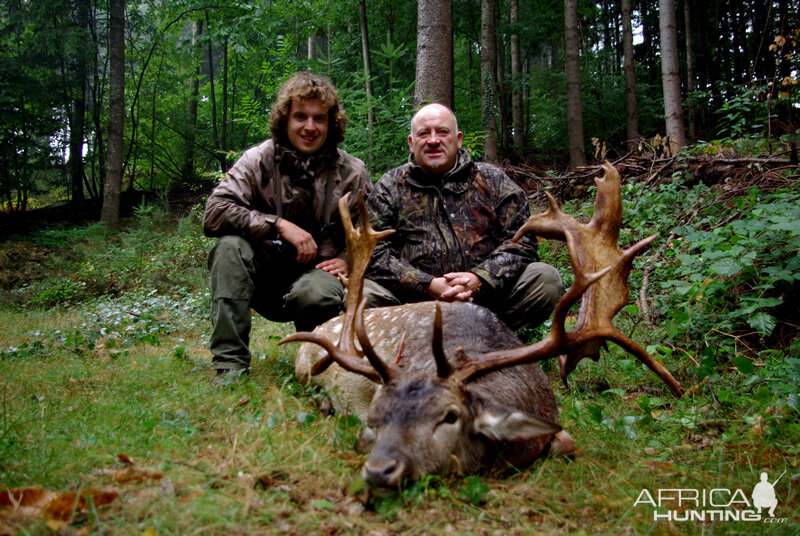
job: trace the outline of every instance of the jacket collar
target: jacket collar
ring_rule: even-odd
[[[279,142],[274,142],[276,162],[281,170],[288,173],[293,178],[305,176],[315,177],[335,163],[339,156],[336,149],[326,145],[319,151],[310,155],[297,150],[289,145],[285,145]]]
[[[468,189],[475,170],[475,166],[469,154],[463,149],[459,149],[457,159],[455,165],[448,171],[441,175],[434,175],[424,170],[416,161],[413,153],[410,154],[408,164],[410,167],[410,171],[408,179],[411,184],[421,188],[434,187],[451,190],[456,193],[462,193]]]

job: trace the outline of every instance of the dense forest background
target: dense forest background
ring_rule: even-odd
[[[188,190],[219,178],[243,150],[267,138],[269,109],[279,84],[296,71],[306,69],[329,76],[338,87],[351,121],[343,148],[363,159],[375,176],[405,160],[408,122],[416,104],[442,91],[457,113],[467,147],[479,158],[558,171],[595,158],[662,150],[665,137],[712,153],[735,139],[740,153],[787,151],[800,126],[796,101],[800,8],[790,0],[666,0],[549,2],[508,0],[399,1],[311,0],[292,2],[253,1],[5,0],[0,7],[0,199],[3,211],[21,211],[67,201],[101,200],[122,191],[157,192],[179,187]],[[423,71],[431,60],[441,61],[445,68]],[[676,131],[668,131],[676,112],[681,115]],[[450,66],[453,80],[436,78]]]

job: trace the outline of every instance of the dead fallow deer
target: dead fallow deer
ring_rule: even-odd
[[[615,342],[653,370],[677,397],[683,393],[680,385],[663,366],[636,343],[612,326],[611,319],[628,301],[627,279],[634,257],[656,238],[652,235],[622,252],[617,244],[622,211],[619,175],[612,165],[604,163],[605,176],[598,179],[594,219],[583,225],[562,211],[548,194],[549,210],[530,218],[514,239],[526,233],[567,242],[576,281],[556,305],[548,337],[525,347],[491,311],[469,303],[426,302],[365,310],[361,298],[365,271],[376,242],[393,231],[374,232],[369,223],[363,199],[359,199],[362,227],[354,229],[345,199],[339,205],[347,233],[349,273],[346,313],[323,324],[311,333],[296,333],[280,342],[307,341],[298,351],[296,374],[305,380],[316,378],[331,394],[335,409],[357,415],[365,425],[359,442],[371,452],[361,474],[365,480],[381,488],[392,488],[425,475],[455,471],[473,473],[497,466],[500,461],[522,468],[547,451],[569,453],[575,448],[571,437],[557,424],[558,410],[551,386],[537,362],[558,356],[563,380],[584,356],[597,359],[605,341]],[[578,322],[568,331],[565,326],[567,311],[581,298]]]

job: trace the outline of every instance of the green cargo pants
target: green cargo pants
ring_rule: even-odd
[[[281,322],[294,321],[297,331],[311,331],[318,325],[340,313],[343,305],[344,288],[338,278],[324,271],[313,268],[314,264],[300,265],[295,260],[295,252],[268,245],[252,244],[242,237],[230,235],[222,237],[210,252],[208,262],[210,276],[212,332],[209,347],[213,355],[212,367],[218,370],[247,369],[250,362],[249,338],[251,329],[251,308],[268,319]]]
[[[565,290],[559,273],[553,266],[540,262],[535,262],[528,265],[510,290],[491,294],[484,292],[475,299],[475,303],[491,310],[514,331],[528,327],[536,327],[548,319]],[[367,307],[398,305],[402,302],[386,288],[370,280],[365,280],[364,296],[367,300]]]

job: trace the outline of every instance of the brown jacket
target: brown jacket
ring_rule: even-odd
[[[248,149],[227,173],[225,177],[212,193],[207,202],[203,222],[205,235],[214,237],[236,235],[255,241],[265,241],[278,238],[275,224],[278,218],[295,212],[294,207],[300,200],[309,198],[308,192],[303,192],[287,173],[281,172],[274,142],[270,139],[257,146]],[[313,183],[313,206],[308,209],[313,215],[310,222],[289,220],[313,234],[318,242],[318,253],[321,258],[343,257],[344,245],[340,239],[324,237],[320,240],[315,231],[329,223],[341,227],[337,207],[338,201],[347,193],[361,190],[366,197],[371,189],[371,180],[363,162],[338,148],[335,156],[317,165],[317,169],[312,169]],[[349,203],[355,214],[355,194]]]

